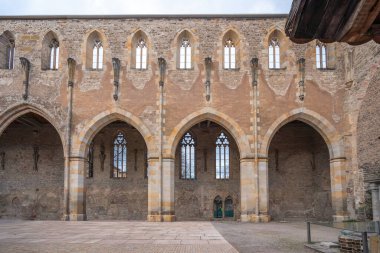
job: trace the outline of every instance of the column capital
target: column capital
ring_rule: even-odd
[[[159,159],[159,157],[148,157],[147,160],[150,161],[158,161]]]
[[[255,158],[253,157],[242,157],[244,158],[240,158],[240,163],[249,162],[254,162],[255,160]]]
[[[346,157],[334,157],[330,159],[330,163],[337,162],[345,162],[346,161]]]
[[[82,156],[78,156],[74,155],[75,156],[70,156],[68,157],[70,161],[80,161],[87,160],[87,158]]]
[[[369,189],[372,191],[376,191],[379,190],[379,184],[375,183],[370,183]]]

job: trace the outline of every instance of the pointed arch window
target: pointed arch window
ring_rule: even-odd
[[[50,65],[49,65],[51,70],[56,70],[58,69],[59,57],[59,42],[57,40],[53,39],[50,44],[49,46],[50,50]]]
[[[136,47],[136,69],[147,69],[147,46],[145,41],[143,40],[145,39],[140,39],[137,44]]]
[[[280,69],[280,46],[278,41],[276,38],[272,38],[269,45],[269,68],[272,69]]]
[[[229,179],[230,175],[229,171],[229,167],[230,163],[229,164],[230,158],[229,141],[226,135],[225,135],[222,131],[218,137],[217,136],[216,143],[216,179]]]
[[[190,132],[186,133],[182,139],[181,144],[181,178],[184,179],[195,179],[195,141]]]
[[[236,67],[236,50],[234,42],[233,43],[232,39],[228,39],[225,41],[224,50],[224,69],[235,69]]]
[[[191,53],[192,48],[191,47],[190,40],[187,38],[183,38],[180,47],[180,69],[191,69],[191,57],[192,51]]]
[[[6,31],[0,35],[0,69],[13,69],[14,67],[15,44],[15,41],[13,35],[8,31]]]
[[[97,70],[101,70],[103,66],[103,49],[102,42],[98,40],[96,40],[94,41],[93,50],[92,65],[92,69]]]
[[[127,169],[127,141],[124,134],[122,132],[118,132],[118,133],[114,140],[113,145],[113,167],[112,176],[115,178],[121,178],[126,177]]]
[[[327,58],[326,45],[322,43],[318,42],[317,41],[316,50],[316,65],[317,69],[326,69],[327,67]]]

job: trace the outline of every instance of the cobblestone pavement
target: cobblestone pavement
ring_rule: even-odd
[[[237,252],[220,234],[213,226],[210,222],[185,222],[163,223],[134,222],[124,221],[97,221],[75,222],[51,221],[9,221],[0,220],[0,252],[12,253],[17,252],[68,252],[72,253],[87,252],[147,252],[151,253],[160,252],[168,253],[181,252],[187,253],[200,252],[235,253]]]
[[[190,222],[156,223],[121,221],[97,221],[75,222],[51,221],[30,221],[0,220],[0,252],[12,253],[25,252],[68,252],[72,253],[89,252],[129,252],[133,253],[146,252],[153,253],[157,252],[170,253],[178,252],[191,253],[234,253],[238,252],[249,253],[275,253],[279,252],[294,253],[312,252],[302,247],[306,240],[306,229],[305,223],[275,223],[259,224],[232,222]],[[336,241],[339,230],[332,229],[316,226],[312,226],[312,232],[313,240],[324,241]]]
[[[214,227],[220,232],[225,239],[229,242],[241,253],[307,253],[315,251],[303,247],[307,240],[306,223],[304,222],[295,222],[283,223],[275,222],[251,224],[253,223],[225,222],[219,222],[217,223],[213,223]],[[337,242],[340,230],[332,228],[314,225],[311,225],[311,236],[313,242],[324,241]]]

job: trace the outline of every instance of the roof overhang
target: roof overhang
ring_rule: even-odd
[[[380,44],[380,0],[293,0],[291,10],[285,28],[286,35],[294,42],[300,44],[309,42],[316,39],[326,43],[337,42],[346,42],[353,45],[363,44],[373,39],[373,40]]]

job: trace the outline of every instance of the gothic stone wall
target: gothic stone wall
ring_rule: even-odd
[[[305,219],[328,220],[332,218],[332,212],[330,174],[329,155],[327,147],[322,137],[313,129],[309,126],[299,121],[295,121],[284,126],[277,132],[272,141],[269,152],[269,205],[270,215],[275,220],[300,219]]]
[[[285,22],[285,17],[252,17],[229,18],[217,17],[191,18],[132,18],[43,18],[25,19],[5,18],[0,20],[0,33],[8,30],[14,35],[16,45],[15,66],[13,70],[0,69],[0,119],[3,112],[23,103],[40,108],[51,116],[58,131],[64,136],[67,119],[67,58],[72,57],[77,61],[73,92],[73,140],[96,116],[108,111],[121,109],[130,113],[139,119],[153,135],[153,140],[158,140],[161,129],[158,112],[159,104],[159,75],[157,57],[166,58],[167,66],[165,82],[162,126],[164,145],[164,155],[168,157],[174,156],[168,150],[168,136],[174,136],[180,131],[177,127],[183,119],[190,115],[201,116],[204,109],[214,109],[221,115],[226,115],[240,127],[239,132],[248,143],[250,150],[244,156],[253,157],[253,148],[255,144],[252,81],[250,61],[253,56],[259,58],[258,89],[258,145],[275,120],[295,109],[315,111],[315,119],[322,122],[329,122],[335,129],[336,139],[343,138],[346,144],[347,168],[346,173],[356,182],[349,185],[353,200],[361,195],[363,187],[361,174],[355,172],[355,143],[351,142],[350,135],[355,136],[356,122],[350,112],[357,110],[347,108],[356,104],[360,97],[348,94],[345,75],[349,72],[345,66],[346,47],[338,43],[331,44],[334,54],[327,70],[317,70],[315,66],[315,42],[299,45],[294,44],[281,35],[281,70],[268,70],[268,38],[276,28],[281,32]],[[86,69],[86,40],[95,29],[102,37],[104,48],[104,68],[100,72]],[[59,69],[55,71],[41,69],[43,37],[50,31],[54,31],[60,43]],[[186,28],[193,37],[194,60],[193,68],[189,70],[177,70],[177,35]],[[148,37],[148,70],[136,70],[131,60],[133,48],[131,43],[133,35],[141,29]],[[223,37],[228,30],[237,34],[238,70],[223,70]],[[26,57],[31,63],[29,97],[25,102],[21,96],[24,91],[22,70],[18,57]],[[113,97],[114,91],[112,61],[113,56],[119,58],[121,63],[119,100],[115,101]],[[211,100],[205,101],[205,65],[203,60],[207,57],[212,57],[211,88]],[[298,83],[300,79],[297,62],[302,56],[306,61],[305,88],[305,101],[299,100],[300,90]],[[373,47],[362,46],[366,53],[361,62],[375,58]],[[152,154],[157,156],[158,141],[153,144]],[[349,214],[354,215],[356,207],[353,203]],[[361,78],[358,72],[354,73],[355,78]],[[354,54],[361,56],[359,51]]]
[[[13,123],[8,127],[6,131],[0,138],[0,152],[5,152],[5,159],[4,170],[0,170],[0,218],[44,219],[61,219],[63,212],[63,198],[64,166],[63,150],[61,141],[57,133],[50,124],[44,124],[42,128],[36,134],[35,128]],[[34,146],[39,148],[38,167],[38,171],[34,171],[34,166],[33,150]]]

